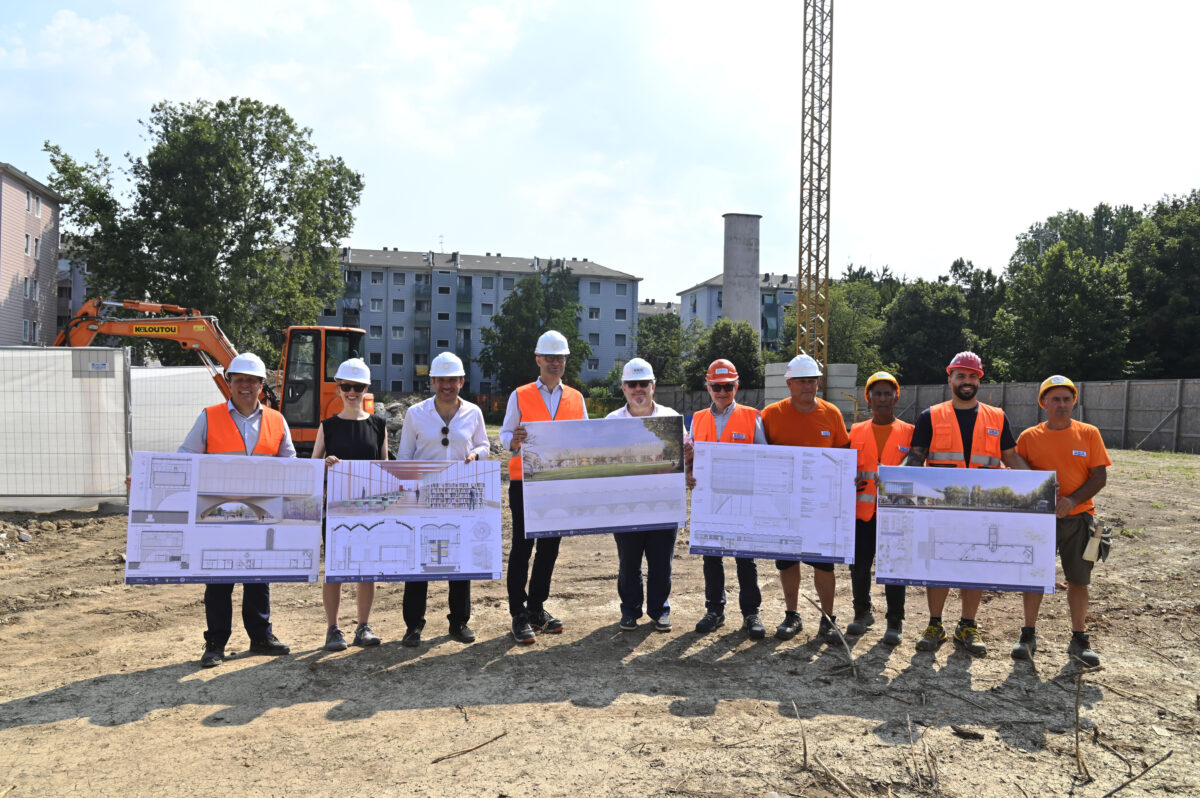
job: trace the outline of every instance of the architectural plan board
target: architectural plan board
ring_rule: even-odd
[[[126,584],[192,583],[316,582],[319,569],[324,462],[319,460],[231,455],[134,452],[132,462],[125,578]]]
[[[351,582],[462,580],[493,580],[501,577],[502,546],[499,462],[487,460],[471,462],[443,461],[343,461],[329,469],[327,484],[325,582]]]
[[[1055,472],[1022,470],[881,466],[878,471],[881,483],[877,504],[876,579],[877,583],[1048,593],[1053,593],[1056,561]]]
[[[696,442],[693,469],[697,487],[693,488],[689,551],[694,554],[809,561],[852,563],[854,559],[856,454],[852,450],[768,445]]]
[[[670,416],[525,423],[528,436],[522,447],[524,521],[526,538],[668,529],[682,526],[686,519],[686,481],[683,458],[683,417]]]

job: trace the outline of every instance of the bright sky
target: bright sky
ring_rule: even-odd
[[[40,145],[48,139],[80,159],[99,149],[119,163],[124,152],[145,153],[139,124],[154,102],[247,96],[284,106],[312,135],[321,153],[341,155],[367,184],[349,246],[589,259],[644,278],[638,295],[663,300],[721,271],[723,212],[762,214],[762,271],[797,271],[802,2],[522,1],[490,4],[437,0],[415,3],[356,0],[129,0],[51,3],[5,3],[0,26],[0,158],[43,180],[50,167]],[[835,5],[831,273],[837,277],[848,263],[890,268],[911,278],[942,275],[960,255],[983,267],[1004,268],[1018,234],[1054,212],[1104,203],[1141,205],[1200,187],[1200,108],[1194,87],[1200,4],[1150,0],[1134,4],[1095,0],[897,3],[892,0],[841,0]]]

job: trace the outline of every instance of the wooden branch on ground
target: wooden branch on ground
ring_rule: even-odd
[[[818,603],[806,594],[800,593],[804,598],[817,609],[821,616],[831,627],[837,631],[839,639],[846,653],[853,672],[856,679],[860,678],[854,658],[843,633],[841,629],[823,610]]]
[[[837,785],[851,798],[859,798],[859,796],[852,790],[835,774],[814,754],[814,760]]]
[[[431,765],[442,761],[468,753],[483,747],[507,735],[509,731],[504,731],[490,739],[477,745],[448,754],[440,756],[431,761]]]
[[[1157,761],[1148,766],[1138,774],[1128,779],[1123,783],[1103,796],[1101,798],[1108,798],[1121,790],[1144,775],[1150,770],[1160,764],[1167,759],[1173,754],[1173,750],[1171,750]]]
[[[1085,671],[1081,669],[1078,673],[1076,694],[1074,707],[1075,711],[1075,756],[1078,772],[1085,776],[1089,782],[1093,780],[1087,768],[1082,756],[1079,743],[1079,712],[1081,697],[1081,692],[1082,682]]]

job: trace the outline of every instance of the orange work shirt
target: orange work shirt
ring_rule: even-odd
[[[804,414],[794,409],[790,399],[784,399],[770,405],[762,411],[762,421],[767,439],[770,444],[824,448],[846,447],[850,442],[841,412],[835,405],[817,397],[817,406],[811,411]]]
[[[1060,496],[1069,496],[1077,490],[1090,478],[1091,470],[1097,467],[1108,467],[1112,465],[1099,430],[1093,425],[1073,420],[1067,429],[1059,430],[1052,429],[1044,422],[1022,432],[1017,440],[1017,452],[1036,470],[1056,472]],[[1094,511],[1094,502],[1090,498],[1072,509],[1071,515]]]

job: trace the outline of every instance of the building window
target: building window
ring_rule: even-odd
[[[512,290],[514,286],[514,277],[504,277],[502,282],[502,286],[503,290]]]
[[[26,195],[26,208],[27,212],[32,212],[32,192],[27,190]]]
[[[450,316],[449,312],[437,312],[437,321],[450,321]]]
[[[481,381],[479,384],[479,390],[481,394],[490,394],[491,390],[491,383],[487,381]]]
[[[419,273],[414,276],[414,284],[427,284],[430,279],[430,275],[423,273]]]
[[[589,344],[594,346],[598,346],[600,342],[600,335],[598,332],[588,333]]]
[[[392,284],[396,286],[405,285],[405,272],[394,271],[392,274]]]
[[[36,300],[40,299],[40,281],[36,278],[33,280],[32,299]]]
[[[616,283],[616,295],[621,296],[627,295],[628,284],[622,283]]]
[[[31,339],[33,343],[37,343],[38,339],[39,331],[39,323],[35,321],[32,324],[32,328]]]
[[[723,291],[717,291],[717,307],[723,307]]]
[[[458,279],[458,289],[464,291],[470,291],[472,288],[472,278],[469,276],[460,276]]]
[[[391,364],[394,366],[403,366],[404,362],[404,353],[392,353],[391,358]]]
[[[57,295],[59,299],[64,299],[69,300],[71,297],[71,286],[59,286],[57,290]]]
[[[616,308],[615,311],[615,320],[627,320],[627,309],[623,308]]]
[[[382,339],[382,325],[371,325],[369,331],[370,337],[373,339]]]
[[[449,349],[449,339],[439,339],[435,342],[438,349],[446,350]]]
[[[373,312],[382,312],[383,308],[383,300],[380,298],[371,298],[370,301],[370,310]]]
[[[403,393],[404,389],[402,380],[391,380],[391,393]]]
[[[402,326],[392,326],[391,331],[391,338],[394,340],[400,340],[404,338],[405,332],[405,328]]]
[[[448,295],[452,292],[450,286],[438,286],[437,291],[439,295]]]
[[[494,288],[494,278],[491,276],[482,276],[481,279],[481,288],[484,289],[489,290]]]
[[[591,281],[589,284],[589,293],[595,295],[600,294],[600,282]]]
[[[431,302],[428,300],[417,300],[415,303],[415,312],[419,314],[422,313],[429,313],[431,309]]]
[[[41,206],[40,197],[34,195],[34,213],[36,217],[41,218]],[[36,339],[36,333],[35,335],[35,341]]]
[[[690,295],[690,312],[694,314],[697,308],[697,298],[695,294]]]
[[[373,285],[378,285],[383,283],[383,272],[379,271],[371,271],[370,283]]]
[[[34,238],[33,256],[36,261],[40,256],[40,238]]]
[[[29,342],[29,329],[30,323],[28,319],[22,319],[22,342]]]
[[[492,303],[481,303],[481,315],[486,316],[492,316],[494,311],[494,307]]]
[[[323,309],[323,315],[327,317],[332,317],[336,316],[336,308],[328,307]]]
[[[428,365],[428,355],[424,353],[416,353],[414,356],[414,361],[416,366]]]
[[[596,358],[589,358],[587,362],[587,369],[591,371],[597,371],[599,368],[599,360]]]
[[[369,355],[369,361],[371,365],[381,365],[381,353],[377,352],[370,352]]]
[[[615,345],[619,348],[623,348],[627,345],[626,342],[626,334],[616,334],[614,339]]]
[[[29,234],[25,234],[25,238],[24,253],[27,256],[31,254],[31,237]]]
[[[30,299],[30,279],[26,276],[23,280],[23,295],[25,299]]]
[[[382,381],[374,378],[371,382],[371,389],[373,393],[378,394],[382,389]]]
[[[588,318],[592,320],[598,320],[600,317],[600,309],[597,307],[589,307],[588,312]]]
[[[405,299],[392,299],[392,312],[401,313],[405,311]]]

